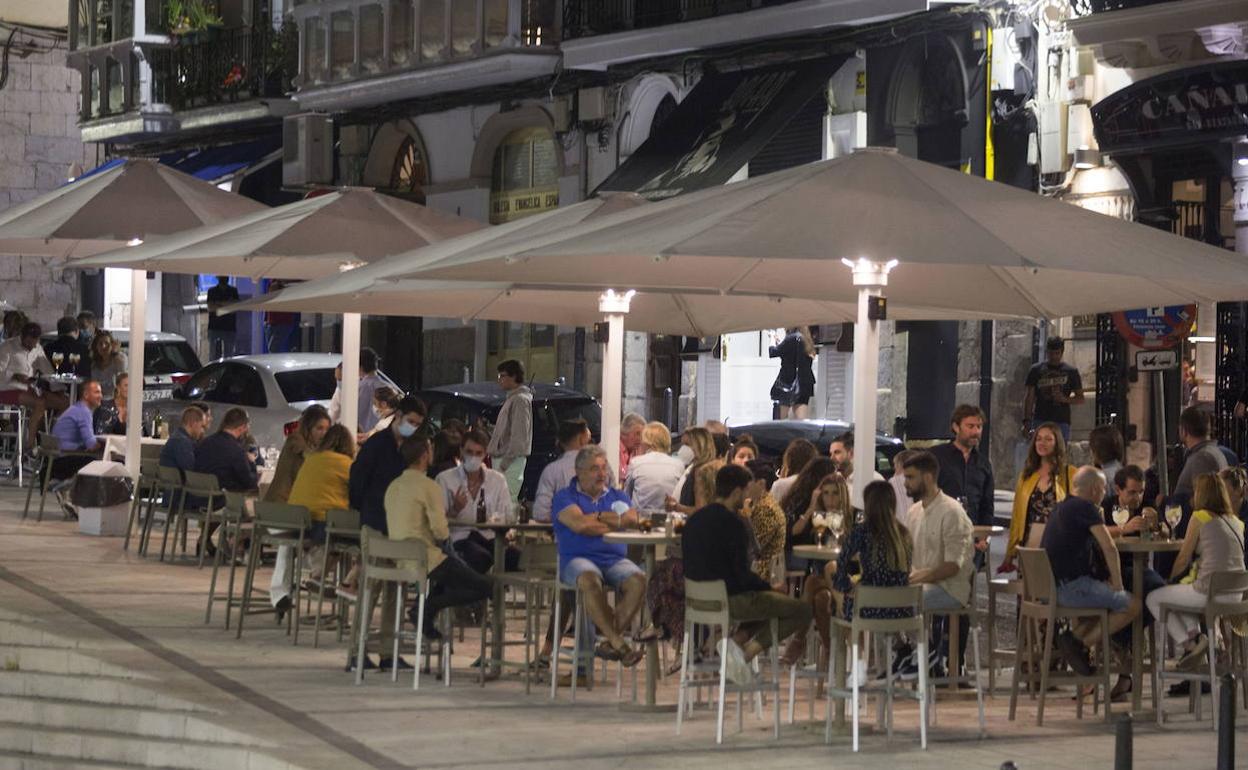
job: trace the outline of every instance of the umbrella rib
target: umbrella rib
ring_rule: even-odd
[[[1051,317],[1049,312],[1025,287],[1006,271],[1006,268],[999,266],[990,266],[990,271],[1004,283],[1026,299],[1031,306],[1038,315],[1037,317],[1046,318]]]
[[[696,333],[692,336],[703,337],[702,330],[696,322],[682,295],[677,293],[672,295],[673,300],[690,325],[690,328]]]

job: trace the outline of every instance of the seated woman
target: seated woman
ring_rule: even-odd
[[[662,422],[650,422],[644,426],[641,437],[640,454],[636,455],[629,464],[623,488],[639,512],[663,511],[665,499],[672,495],[684,471],[684,463],[671,455],[671,433]]]
[[[771,493],[771,485],[776,479],[775,467],[768,460],[752,460],[747,465],[755,479],[763,480],[769,490],[757,499],[746,499],[741,513],[749,522],[752,539],[752,565],[754,572],[774,585],[783,586],[783,569],[773,575],[773,566],[784,553],[786,536],[786,522],[784,512]]]
[[[908,585],[914,544],[909,532],[895,517],[895,492],[888,482],[873,481],[865,489],[863,522],[851,531],[845,540],[832,581],[833,588],[843,597],[841,613],[844,618],[853,619],[853,590],[856,585],[884,587],[899,587]],[[912,610],[908,608],[868,609],[863,611],[863,618],[903,618],[912,616]],[[853,574],[856,566],[858,575],[856,580]]]
[[[713,497],[714,476],[722,463],[717,452],[714,436],[707,429],[700,427],[691,427],[684,431],[681,437],[682,444],[692,452],[692,459],[679,480],[671,496],[665,498],[664,505],[667,511],[691,514],[703,506],[710,503]]]
[[[103,401],[93,415],[94,431],[96,435],[124,435],[126,431],[126,424],[128,416],[128,373],[122,372],[116,375],[113,382],[113,397]]]
[[[306,506],[311,516],[312,524],[306,535],[306,540],[314,545],[306,558],[312,567],[313,579],[320,578],[321,549],[325,540],[325,521],[327,509],[349,509],[348,480],[356,446],[350,431],[340,423],[329,427],[314,451],[310,451],[304,458],[287,500],[288,504]],[[280,618],[289,607],[289,596],[292,579],[292,560],[289,555],[284,559],[279,551],[279,559],[272,578],[270,594]],[[331,560],[325,569],[333,570],[337,563]]]
[[[853,513],[849,503],[849,490],[844,478],[836,470],[836,465],[830,458],[818,457],[807,464],[780,503],[786,517],[786,565],[789,570],[808,570],[811,566],[806,560],[794,557],[792,551],[794,545],[813,545],[815,541],[815,513],[841,512],[843,527],[852,526]],[[824,662],[828,651],[828,623],[832,609],[831,587],[824,573],[819,569],[807,575],[801,592],[803,597],[811,603],[817,629],[824,642]],[[805,651],[806,635],[798,634],[791,639],[782,657],[782,662],[789,666],[801,658]]]
[[[1193,509],[1182,547],[1173,566],[1171,579],[1181,577],[1191,565],[1192,573],[1184,582],[1159,588],[1148,594],[1146,604],[1154,617],[1158,616],[1161,604],[1179,605],[1194,613],[1200,612],[1206,607],[1213,573],[1224,571],[1243,571],[1245,567],[1244,548],[1244,525],[1233,508],[1223,481],[1216,473],[1205,473],[1197,477],[1194,484]],[[1166,630],[1180,654],[1178,669],[1189,671],[1207,670],[1208,636],[1201,632],[1199,617],[1193,614],[1169,612],[1166,621]],[[1225,601],[1239,601],[1239,593],[1217,597]],[[1195,555],[1199,555],[1198,563],[1192,564]]]

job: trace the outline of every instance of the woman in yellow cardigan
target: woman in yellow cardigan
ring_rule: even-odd
[[[999,572],[1013,571],[1015,553],[1019,546],[1038,547],[1041,534],[1051,512],[1067,495],[1076,469],[1067,463],[1067,449],[1060,430],[1055,423],[1043,423],[1034,430],[1025,464],[1015,491],[1007,551]]]
[[[330,509],[346,509],[350,507],[348,496],[348,479],[356,448],[354,437],[349,429],[341,424],[335,424],[328,429],[315,451],[306,456],[297,474],[288,499],[289,504],[306,506],[311,514],[312,525],[307,534],[307,540],[314,548],[307,558],[314,571],[314,578],[319,576],[319,569],[322,557],[319,550],[324,545],[326,511]],[[337,562],[331,558],[326,567],[328,573],[332,574]]]

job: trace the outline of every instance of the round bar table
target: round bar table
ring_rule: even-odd
[[[669,535],[664,531],[643,532],[634,530],[607,533],[603,537],[604,542],[618,544],[641,546],[644,551],[644,569],[648,586],[654,574],[656,563],[656,550],[659,545],[672,545],[680,542],[680,534]],[[675,705],[657,705],[657,684],[659,665],[657,642],[646,644],[646,667],[644,703],[639,705],[627,704],[628,710],[654,711],[675,711]],[[643,623],[648,613],[643,602]]]
[[[1182,546],[1182,541],[1167,539],[1144,539],[1137,536],[1126,536],[1114,540],[1119,552],[1131,554],[1133,570],[1132,583],[1130,589],[1133,595],[1143,602],[1143,574],[1147,566],[1150,555],[1155,553],[1178,552]],[[1144,636],[1143,608],[1132,621],[1132,713],[1141,712],[1142,702],[1143,649]],[[1155,650],[1153,665],[1157,663]]]

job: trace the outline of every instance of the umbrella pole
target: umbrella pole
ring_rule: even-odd
[[[361,343],[361,313],[345,313],[343,317],[342,348],[341,410],[340,421],[355,435],[359,427],[359,362]]]
[[[126,461],[127,473],[137,481],[141,463],[141,433],[143,425],[143,400],[147,291],[146,269],[131,270],[131,294],[128,367],[128,389],[127,394],[130,410],[126,423]]]
[[[873,309],[887,284],[889,272],[897,262],[879,263],[861,259],[854,262],[843,260],[853,271],[854,285],[858,287],[858,310],[854,333],[854,392],[853,396],[854,438],[856,463],[852,476],[853,486],[851,497],[854,506],[862,508],[865,488],[873,478],[877,424],[877,404],[879,353],[879,323],[883,315],[881,305],[877,313]]]
[[[635,293],[631,291],[618,295],[612,290],[608,290],[599,297],[599,310],[604,314],[609,328],[603,366],[601,437],[600,445],[606,452],[613,478],[618,479],[619,463],[620,425],[622,410],[622,395],[624,328],[624,317],[629,311],[631,300]]]

